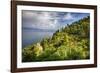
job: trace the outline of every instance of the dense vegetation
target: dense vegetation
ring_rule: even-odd
[[[22,53],[22,61],[25,62],[40,61],[49,61],[64,60],[76,60],[85,59],[89,59],[89,34],[90,34],[89,31],[90,27],[89,26],[90,20],[89,22],[90,17],[89,16],[87,17],[82,19],[78,21],[74,22],[73,23],[69,25],[68,23],[67,26],[56,31],[51,38],[45,38],[40,42],[39,42],[36,44],[31,45],[25,48],[23,48]]]

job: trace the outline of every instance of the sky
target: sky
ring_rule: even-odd
[[[32,29],[36,29],[40,30],[38,29],[45,30],[56,30],[62,27],[67,26],[67,24],[71,24],[71,23],[79,20],[90,15],[89,13],[84,13],[70,12],[61,12],[47,11],[41,11],[27,10],[22,10],[22,28]]]

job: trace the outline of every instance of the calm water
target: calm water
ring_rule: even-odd
[[[22,32],[22,48],[23,48],[29,45],[34,44],[41,41],[43,38],[50,37],[52,36],[54,32],[52,31],[37,31],[30,29],[32,30],[28,29],[23,29]]]

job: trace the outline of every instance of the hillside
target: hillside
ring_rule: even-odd
[[[90,20],[89,22],[90,17],[89,16],[87,17],[82,19],[76,22],[74,22],[71,24],[67,24],[67,26],[58,30],[53,34],[52,38],[45,38],[40,42],[39,42],[36,44],[31,45],[23,49],[22,54],[22,59],[23,57],[22,61],[24,62],[39,61],[49,61],[64,60],[76,60],[85,59],[89,59],[89,34],[90,36],[89,29],[90,27],[89,26]]]

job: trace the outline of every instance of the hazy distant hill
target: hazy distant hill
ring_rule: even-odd
[[[32,30],[38,32],[36,31],[41,32],[54,32],[56,30],[50,29],[45,29],[35,28],[31,27],[33,28],[28,28],[24,27],[21,29],[28,30]]]

